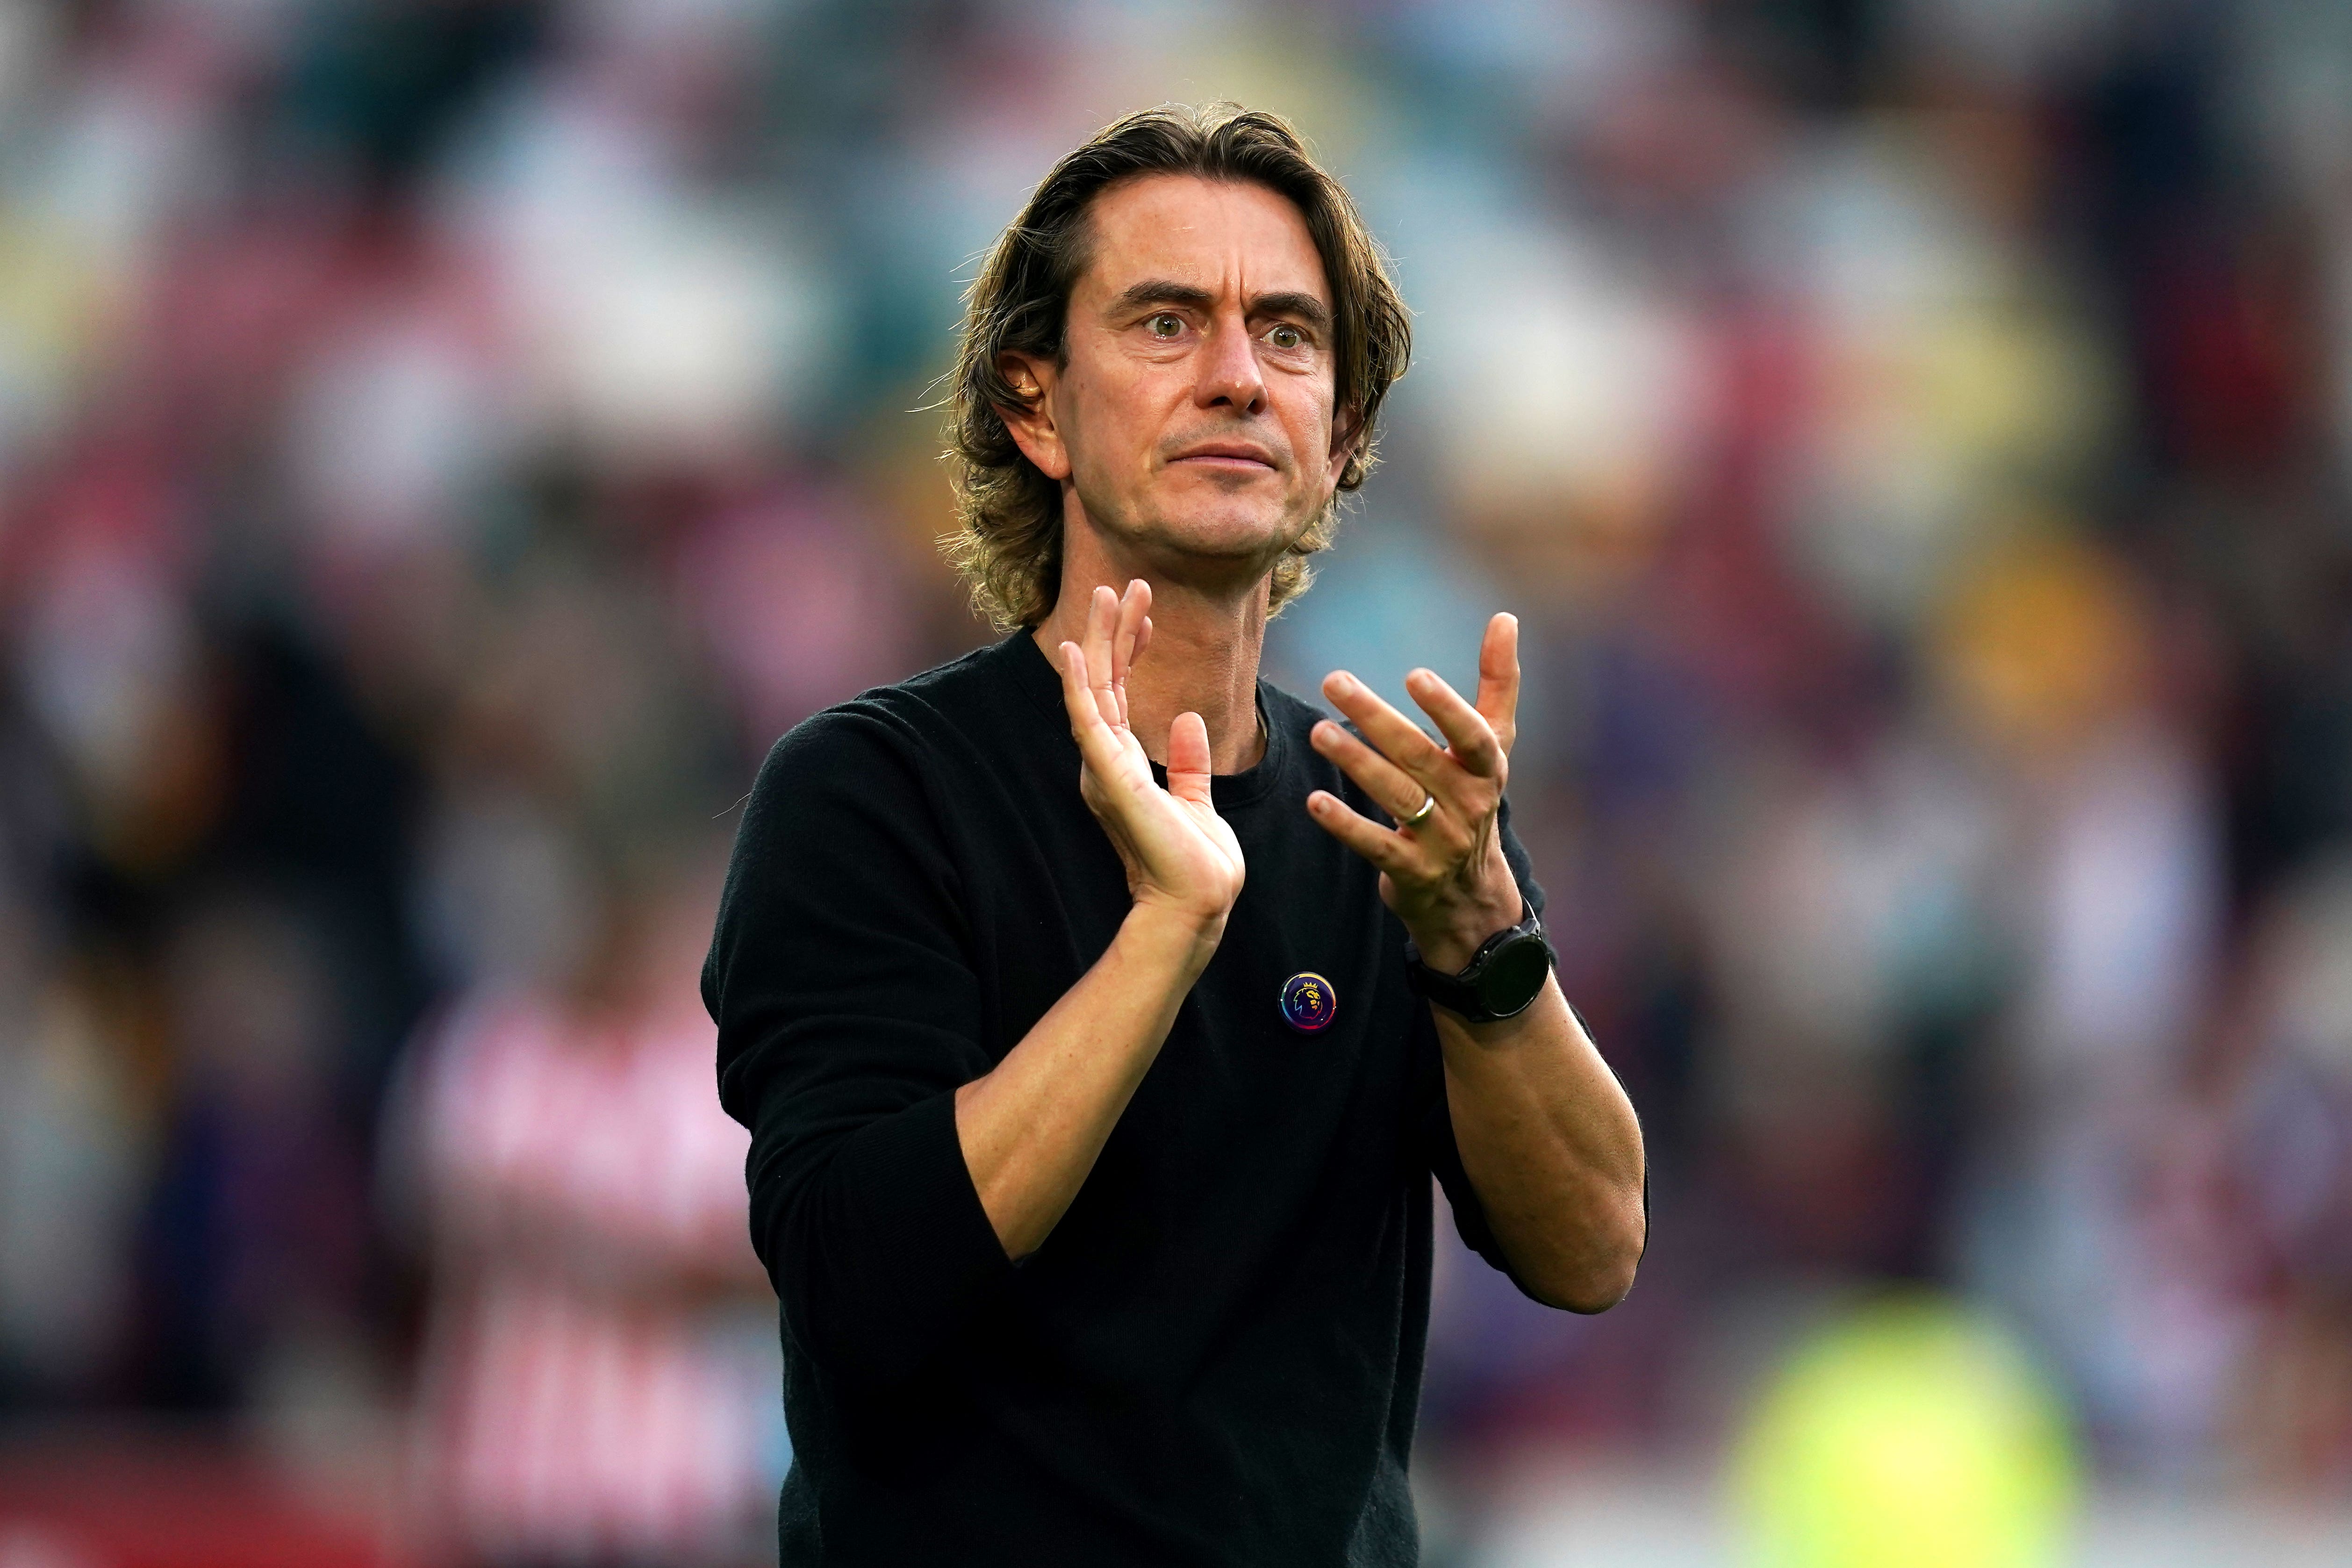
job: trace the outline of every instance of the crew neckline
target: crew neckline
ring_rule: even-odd
[[[1269,791],[1284,769],[1292,740],[1276,716],[1276,691],[1261,674],[1255,684],[1255,703],[1265,733],[1265,751],[1255,766],[1234,774],[1212,774],[1212,801],[1220,814],[1255,802]],[[1060,674],[1034,636],[1034,628],[1016,628],[993,652],[1008,657],[1017,683],[1066,737],[1070,734],[1062,695]],[[1155,780],[1164,788],[1167,775],[1163,764],[1151,762]]]

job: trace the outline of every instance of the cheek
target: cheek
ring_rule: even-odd
[[[1302,473],[1315,476],[1321,482],[1328,484],[1339,471],[1331,453],[1334,430],[1334,400],[1327,391],[1304,398],[1293,432]]]
[[[1160,429],[1157,391],[1149,376],[1112,370],[1095,371],[1071,385],[1068,416],[1063,423],[1076,471],[1098,476],[1128,473],[1149,466]]]
[[[1105,450],[1116,418],[1097,389],[1087,382],[1066,382],[1069,394],[1057,422],[1074,478],[1082,481],[1099,474],[1103,466]]]

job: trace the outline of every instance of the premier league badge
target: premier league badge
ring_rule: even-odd
[[[1318,973],[1301,972],[1286,980],[1280,995],[1281,1011],[1288,1025],[1301,1033],[1317,1033],[1328,1027],[1336,1015],[1336,996],[1328,981]]]

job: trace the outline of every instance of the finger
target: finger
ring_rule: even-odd
[[[1342,843],[1380,870],[1396,876],[1411,876],[1414,867],[1407,840],[1363,817],[1328,791],[1317,790],[1309,793],[1307,803],[1310,817]]]
[[[1141,659],[1149,644],[1153,628],[1150,617],[1147,614],[1141,618],[1138,629],[1134,646],[1130,659],[1130,669],[1133,663]]]
[[[1131,581],[1119,601],[1117,622],[1111,646],[1113,683],[1118,695],[1120,723],[1128,723],[1127,682],[1133,664],[1139,632],[1151,597],[1149,584],[1139,579]]]
[[[1097,694],[1088,683],[1085,653],[1077,643],[1065,640],[1059,646],[1063,692],[1073,731],[1086,762],[1105,776],[1117,755],[1117,744],[1099,709]]]
[[[1505,754],[1496,736],[1483,715],[1433,672],[1423,668],[1410,672],[1405,679],[1407,691],[1435,724],[1446,741],[1454,759],[1467,771],[1481,778],[1494,778],[1500,772]]]
[[[1359,681],[1342,670],[1327,677],[1323,690],[1331,702],[1352,720],[1366,740],[1430,792],[1437,794],[1450,765],[1442,748],[1408,718]]]
[[[1075,734],[1079,736],[1083,744],[1085,731],[1103,721],[1097,704],[1096,695],[1088,682],[1084,652],[1078,643],[1066,640],[1058,644],[1057,667],[1062,679],[1066,705]]]
[[[1123,724],[1124,716],[1113,676],[1112,643],[1118,614],[1118,595],[1107,585],[1097,586],[1090,595],[1083,643],[1089,685],[1094,691],[1099,714],[1107,724]]]
[[[1169,794],[1198,805],[1212,805],[1211,753],[1203,718],[1199,714],[1187,711],[1177,716],[1171,728],[1167,769]]]
[[[1325,719],[1310,730],[1310,741],[1317,751],[1335,762],[1402,825],[1402,820],[1416,813],[1430,793],[1420,783],[1338,724]]]
[[[1481,642],[1476,708],[1485,718],[1507,756],[1516,740],[1516,713],[1521,685],[1521,669],[1518,657],[1518,625],[1516,616],[1501,612],[1491,617]]]

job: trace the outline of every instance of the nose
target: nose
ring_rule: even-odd
[[[1261,413],[1265,406],[1266,392],[1254,341],[1245,322],[1237,313],[1214,319],[1201,358],[1195,402],[1202,408],[1225,406],[1241,414]]]

